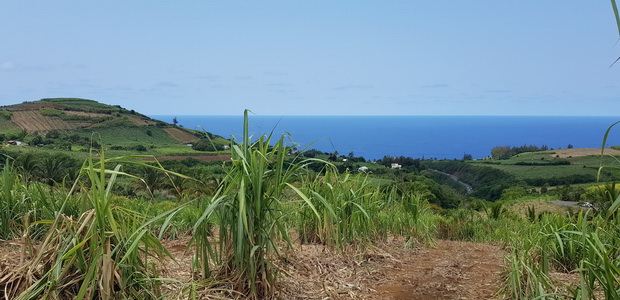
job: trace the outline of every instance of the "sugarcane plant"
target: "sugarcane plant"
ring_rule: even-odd
[[[306,164],[318,160],[314,159],[299,160],[300,156],[287,155],[291,149],[285,141],[285,135],[280,136],[273,144],[272,134],[260,136],[256,141],[252,141],[248,129],[248,109],[244,113],[244,122],[242,142],[230,144],[231,160],[226,174],[210,203],[204,207],[203,214],[194,226],[191,244],[196,247],[194,263],[200,284],[194,286],[217,288],[228,285],[227,290],[234,296],[256,299],[273,296],[278,271],[272,262],[279,255],[278,248],[281,243],[290,244],[287,228],[282,220],[286,213],[282,210],[282,203],[287,193],[293,193],[291,189],[298,191],[293,185]],[[212,236],[212,227],[217,229],[217,239]],[[196,295],[195,289],[189,295]],[[315,217],[319,217],[315,209]]]
[[[167,219],[179,209],[148,219],[140,213],[112,203],[112,189],[118,176],[136,177],[122,171],[123,164],[147,165],[133,157],[122,157],[106,159],[102,150],[96,156],[93,152],[82,166],[79,176],[52,220],[35,221],[32,225],[48,225],[49,229],[37,247],[30,245],[26,261],[0,278],[0,286],[5,299],[158,299],[162,297],[159,269],[162,259],[171,256],[150,228],[153,223],[163,219]],[[76,218],[64,213],[67,204],[72,197],[89,203],[91,208]],[[108,165],[115,165],[114,169],[107,169]]]

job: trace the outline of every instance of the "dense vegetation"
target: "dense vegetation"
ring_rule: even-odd
[[[555,160],[552,153],[525,153],[500,161],[425,160],[390,156],[374,162],[353,156],[310,150],[304,151],[287,146],[285,137],[261,137],[254,141],[249,140],[247,114],[243,140],[229,143],[226,158],[221,161],[207,162],[190,157],[160,162],[133,154],[154,153],[163,148],[155,127],[130,126],[126,136],[118,135],[134,142],[116,145],[102,138],[92,138],[97,130],[82,135],[53,130],[35,138],[38,142],[30,146],[4,148],[0,178],[0,240],[21,239],[27,259],[14,266],[0,266],[0,297],[10,299],[63,298],[92,299],[117,298],[151,299],[170,298],[267,298],[276,296],[280,271],[276,266],[287,259],[283,250],[300,244],[317,244],[342,251],[354,249],[358,254],[395,236],[404,237],[403,248],[431,246],[436,239],[501,243],[511,253],[505,275],[506,285],[501,294],[510,299],[556,298],[571,299],[619,299],[620,247],[619,187],[612,183],[596,183],[593,177],[570,173],[579,163],[588,162],[585,158],[566,159],[572,164],[516,164],[521,161]],[[171,258],[162,241],[191,234],[190,249],[195,249],[190,281],[175,290],[166,289],[166,280],[161,277],[164,261]],[[537,210],[537,205],[552,198],[592,203],[591,208],[555,212]],[[541,176],[524,178],[500,167],[519,168],[570,168],[554,177]],[[572,272],[580,278],[564,286],[553,278],[553,272]],[[202,140],[213,146],[217,137],[203,133]],[[78,151],[63,149],[63,142],[86,149]],[[133,155],[109,157],[110,150]],[[463,183],[474,187],[471,194]],[[525,202],[526,210],[515,209]],[[153,137],[153,148],[146,142]],[[175,147],[172,139],[167,147]]]
[[[532,152],[547,151],[549,148],[545,145],[541,146],[529,145],[524,145],[522,146],[499,146],[492,148],[491,153],[491,157],[495,159],[507,159],[518,154],[528,152]]]

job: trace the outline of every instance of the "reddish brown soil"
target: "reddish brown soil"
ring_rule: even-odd
[[[20,110],[37,110],[43,108],[48,108],[61,109],[64,107],[56,104],[42,104],[36,105],[32,104],[34,105],[20,105],[10,106],[5,109],[7,109],[15,111]]]
[[[362,254],[359,250],[342,252],[319,245],[298,245],[283,254],[286,259],[275,260],[276,266],[281,270],[276,299],[346,299],[393,300],[408,299],[414,300],[441,299],[502,299],[495,293],[503,287],[501,272],[506,267],[504,257],[507,253],[499,247],[490,244],[439,240],[435,248],[404,249],[402,239],[385,242],[380,247],[371,247]],[[192,251],[186,251],[188,237],[184,237],[179,240],[163,242],[177,261],[167,264],[167,270],[164,274],[182,282],[188,282],[191,277],[190,271]],[[174,293],[180,286],[168,285],[168,291]]]
[[[138,126],[145,126],[152,125],[156,124],[156,122],[151,120],[149,120],[136,116],[128,116],[128,119],[133,123]]]
[[[275,265],[281,270],[277,286],[276,299],[368,299],[372,300],[409,299],[502,299],[496,293],[502,286],[501,272],[506,266],[503,257],[508,254],[500,248],[489,244],[439,240],[435,248],[403,249],[403,239],[385,241],[362,252],[358,249],[343,252],[327,248],[321,245],[295,245],[293,249],[283,252],[283,258],[274,260]],[[190,236],[183,236],[176,240],[166,240],[162,242],[176,260],[168,259],[161,276],[174,279],[165,283],[165,290],[171,298],[175,298],[191,279],[192,249],[186,251]],[[0,241],[0,274],[18,263],[21,251],[18,243]]]
[[[110,117],[110,115],[109,114],[97,113],[88,112],[80,111],[65,111],[63,112],[67,115],[75,115],[91,117]]]
[[[506,253],[498,247],[487,244],[467,242],[445,241],[438,241],[438,248],[428,248],[423,250],[418,254],[405,260],[400,264],[396,264],[393,269],[386,272],[386,278],[384,282],[377,284],[376,289],[383,295],[382,299],[417,299],[421,300],[442,299],[493,299],[500,298],[495,296],[502,284],[502,278],[501,273],[505,265],[504,257]]]
[[[291,262],[283,266],[284,274],[281,281],[283,299],[371,299],[375,300],[402,299],[501,299],[496,294],[502,286],[501,272],[505,267],[504,256],[508,254],[499,247],[488,244],[439,240],[436,248],[425,248],[414,250],[403,249],[403,241],[395,241],[384,243],[378,248],[371,249],[360,257],[349,257],[331,252],[320,246],[305,246],[287,255]]]
[[[167,128],[165,129],[164,129],[172,138],[182,143],[192,143],[200,139],[190,132],[187,131],[179,128]]]

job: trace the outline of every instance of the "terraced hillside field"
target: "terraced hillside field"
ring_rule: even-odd
[[[187,131],[179,128],[166,128],[165,130],[170,136],[171,137],[176,140],[183,143],[191,143],[196,141],[200,139],[190,132]]]
[[[21,128],[29,132],[39,131],[44,132],[52,130],[62,130],[75,129],[79,128],[79,123],[70,123],[55,117],[48,117],[44,116],[37,111],[15,111],[12,115],[11,120],[15,123]]]

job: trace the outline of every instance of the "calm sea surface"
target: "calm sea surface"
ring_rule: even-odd
[[[299,144],[301,148],[308,146],[326,152],[336,151],[345,155],[350,153],[370,159],[377,159],[386,155],[395,156],[406,156],[418,158],[462,158],[465,153],[471,154],[476,158],[488,157],[493,146],[547,145],[551,148],[565,148],[571,143],[575,148],[592,147],[600,147],[606,129],[620,118],[612,117],[565,117],[497,116],[250,116],[250,131],[255,135],[268,134],[273,130],[276,134],[291,133],[290,141]],[[243,116],[176,116],[180,125],[192,129],[202,129],[226,137],[234,136],[240,138],[242,134]],[[620,124],[617,129],[613,130],[607,145],[620,145]],[[150,116],[171,123],[174,116]]]

